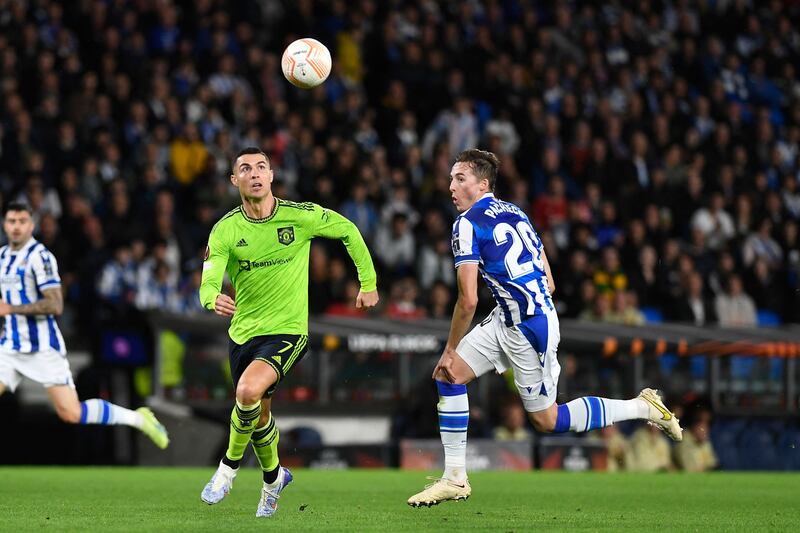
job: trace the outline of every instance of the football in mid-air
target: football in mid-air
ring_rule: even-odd
[[[332,61],[328,48],[320,42],[312,38],[304,38],[293,41],[284,51],[281,62],[284,75],[289,82],[298,87],[306,89],[316,87],[325,81],[330,74]]]

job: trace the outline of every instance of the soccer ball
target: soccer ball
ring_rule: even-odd
[[[330,53],[326,46],[312,38],[304,38],[293,41],[285,50],[282,57],[282,66],[283,74],[289,82],[298,87],[305,89],[309,89],[317,86],[324,82],[330,74],[332,62]]]

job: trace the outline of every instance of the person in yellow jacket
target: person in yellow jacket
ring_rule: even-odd
[[[184,127],[182,134],[171,143],[170,148],[170,165],[172,173],[177,181],[184,186],[191,184],[205,169],[207,164],[208,152],[204,144],[200,139],[198,130],[196,124],[192,123],[187,123]]]

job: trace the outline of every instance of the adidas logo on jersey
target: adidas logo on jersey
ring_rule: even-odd
[[[245,239],[243,238],[239,240],[236,245],[238,247],[248,246],[248,245]]]

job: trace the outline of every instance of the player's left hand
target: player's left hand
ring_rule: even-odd
[[[10,305],[4,301],[0,301],[0,317],[6,316],[10,314],[11,314],[11,305]]]
[[[364,292],[360,290],[357,296],[355,304],[356,308],[366,308],[375,306],[379,300],[378,290]]]

